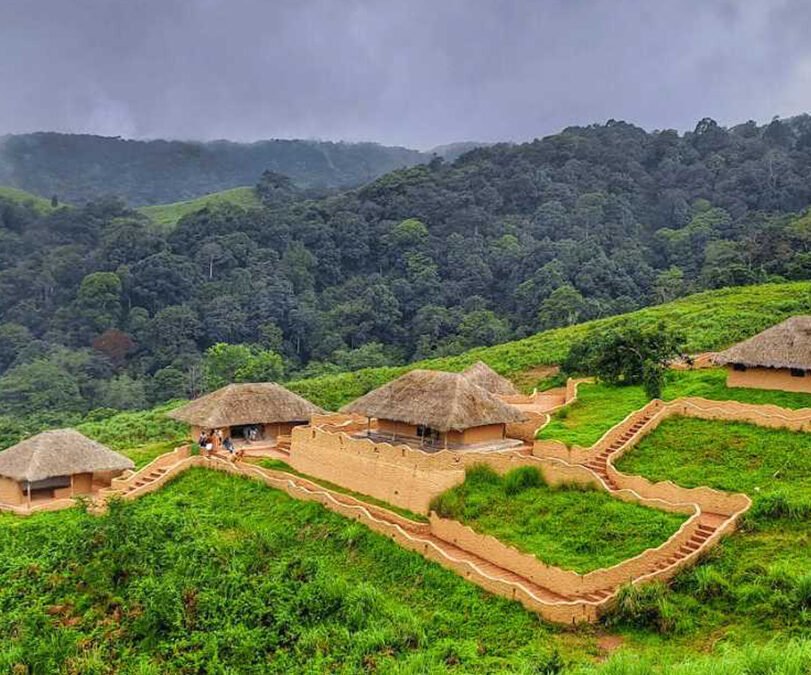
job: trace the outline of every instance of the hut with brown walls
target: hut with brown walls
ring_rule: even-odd
[[[314,414],[324,413],[322,409],[276,383],[245,383],[241,384],[231,384],[188,403],[168,413],[171,418],[187,423],[191,426],[192,439],[196,441],[202,430],[222,430],[224,438],[232,435],[236,441],[242,438],[245,428],[255,427],[258,432],[258,440],[273,444],[278,436],[289,435],[294,426],[308,423]]]
[[[483,388],[492,394],[500,396],[513,396],[519,394],[512,382],[498,373],[482,361],[479,361],[463,371],[462,375],[471,382]]]
[[[745,387],[811,393],[811,315],[793,317],[715,355],[714,362],[728,368],[727,386],[732,387]]]
[[[109,486],[112,478],[134,467],[133,461],[72,429],[59,429],[40,433],[0,452],[0,502],[13,505],[23,505],[55,499],[91,494],[101,487]]]
[[[506,424],[522,421],[524,417],[521,411],[505,403],[460,373],[423,370],[413,370],[345,406],[341,411],[362,415],[370,419],[370,427],[367,434],[372,440],[403,443],[429,451],[445,449],[499,449],[520,445],[522,441],[506,438]],[[376,420],[375,427],[371,426],[371,419]]]

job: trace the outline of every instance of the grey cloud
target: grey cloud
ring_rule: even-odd
[[[811,109],[811,6],[797,0],[721,2],[690,0],[678,3],[619,0],[276,0],[0,0],[0,133],[58,130],[142,137],[259,139],[272,136],[364,140],[423,147],[458,140],[525,140],[569,126],[622,118],[650,128],[689,128],[708,114],[724,123],[791,115]]]

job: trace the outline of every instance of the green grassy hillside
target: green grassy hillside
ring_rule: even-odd
[[[248,208],[258,206],[259,202],[252,187],[238,187],[231,189],[209,194],[190,200],[171,203],[140,207],[138,210],[149,217],[154,223],[162,229],[171,229],[183,216],[209,206],[226,203]]]
[[[16,188],[0,185],[0,198],[6,199],[23,204],[27,204],[32,205],[35,209],[41,213],[47,213],[53,209],[50,200]]]
[[[710,291],[627,314],[540,333],[524,339],[490,347],[474,349],[459,356],[428,360],[397,368],[376,368],[291,382],[286,386],[327,409],[335,409],[411,368],[421,367],[457,371],[482,359],[504,375],[515,376],[539,365],[559,363],[565,356],[571,343],[581,338],[592,329],[609,327],[626,321],[641,326],[649,326],[664,321],[682,330],[687,338],[689,351],[696,352],[718,349],[750,336],[794,314],[811,312],[811,281],[783,284],[769,284]]]

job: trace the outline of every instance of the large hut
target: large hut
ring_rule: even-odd
[[[246,383],[242,384],[231,384],[195,400],[170,412],[169,417],[190,424],[193,439],[197,439],[202,431],[221,430],[224,439],[230,436],[236,440],[249,437],[249,431],[254,431],[257,439],[273,443],[278,436],[289,434],[294,426],[308,423],[313,415],[323,413],[322,409],[276,383]]]
[[[474,364],[463,371],[462,375],[471,382],[483,388],[492,394],[500,396],[513,396],[519,393],[511,381],[502,376],[481,360]]]
[[[715,355],[714,362],[728,368],[727,385],[731,387],[746,387],[811,393],[811,315],[793,317],[723,351]]]
[[[133,461],[72,429],[59,429],[40,433],[0,452],[0,502],[15,505],[28,504],[78,495],[89,495],[99,488],[109,486],[113,478],[125,470],[134,468]]]
[[[500,448],[521,443],[506,437],[506,424],[523,420],[523,414],[517,409],[505,403],[461,374],[426,370],[413,370],[345,406],[341,411],[362,415],[377,421],[374,429],[370,428],[368,435],[376,440],[398,441],[428,450],[477,448]]]

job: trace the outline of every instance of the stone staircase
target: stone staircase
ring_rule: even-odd
[[[170,467],[166,466],[167,467],[157,467],[141,475],[137,474],[131,482],[119,492],[123,497],[141,488],[154,482],[162,477],[166,474]]]
[[[591,470],[599,476],[611,490],[616,490],[618,487],[608,474],[607,464],[610,457],[632,439],[654,416],[659,411],[651,409],[646,411],[644,415],[627,425],[620,435],[604,446],[598,444],[596,453],[587,461],[583,465]]]
[[[726,520],[727,516],[713,513],[703,512],[699,518],[697,530],[691,536],[687,542],[679,548],[677,552],[657,562],[651,571],[659,571],[698,551]]]
[[[287,454],[291,453],[290,452],[292,439],[291,435],[280,435],[276,437],[276,449]]]

